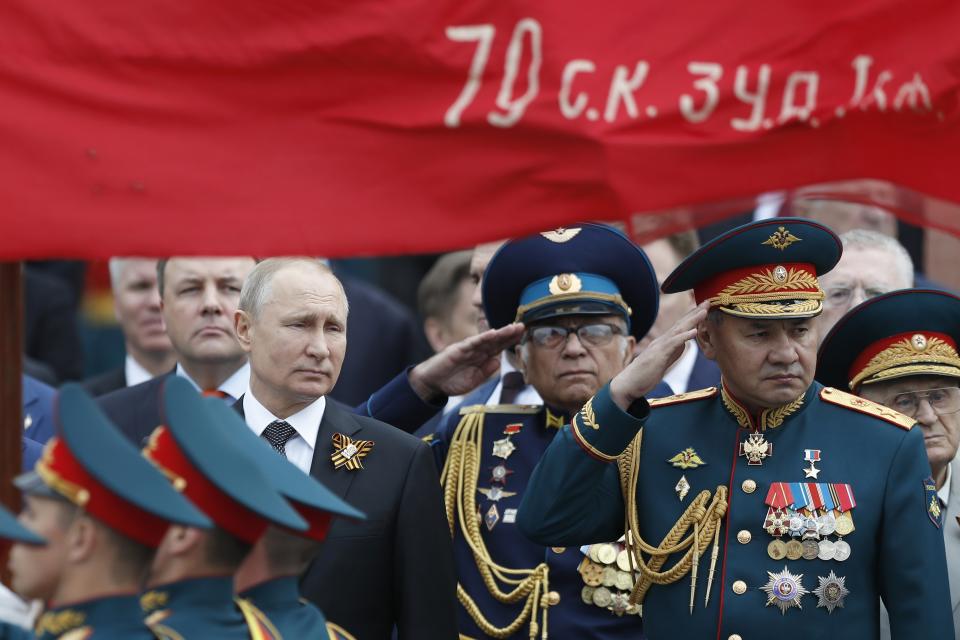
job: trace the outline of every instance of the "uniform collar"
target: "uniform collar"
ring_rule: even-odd
[[[570,421],[570,416],[564,411],[544,404],[544,428],[548,429],[553,428],[558,430]]]
[[[249,600],[260,609],[265,611],[293,605],[299,608],[300,604],[300,596],[297,576],[285,576],[260,583],[238,594],[242,598]]]
[[[741,427],[756,431],[764,431],[769,428],[773,429],[779,427],[806,407],[805,401],[814,390],[814,383],[794,401],[781,406],[763,410],[757,415],[751,415],[744,405],[730,393],[722,379],[721,382],[721,397],[723,405]]]
[[[136,594],[122,594],[69,604],[53,608],[41,615],[36,624],[36,637],[44,639],[56,638],[74,629],[89,627],[95,632],[99,623],[121,633],[125,628],[139,629],[143,627],[142,614]]]
[[[149,614],[156,610],[171,608],[183,609],[188,608],[213,608],[226,606],[233,607],[233,581],[232,576],[218,576],[186,579],[160,586],[143,594],[140,599],[140,604],[144,612]]]

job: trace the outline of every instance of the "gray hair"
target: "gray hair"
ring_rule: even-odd
[[[319,274],[328,275],[336,282],[343,295],[345,311],[349,315],[349,305],[343,285],[326,263],[320,259],[309,257],[279,257],[266,259],[258,263],[249,274],[242,287],[239,300],[238,309],[247,313],[250,317],[255,318],[259,315],[260,311],[269,298],[273,279],[276,274],[286,268],[298,264],[302,264],[315,268]]]
[[[914,266],[908,252],[897,239],[875,231],[863,229],[854,229],[839,235],[844,250],[853,249],[877,249],[885,251],[891,255],[898,273],[902,276],[907,288],[913,286],[914,280]]]
[[[112,291],[117,292],[120,285],[120,281],[123,274],[124,269],[131,260],[148,259],[150,258],[144,258],[129,256],[124,257],[111,257],[108,263],[109,272]]]

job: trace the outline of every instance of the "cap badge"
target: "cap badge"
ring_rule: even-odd
[[[578,227],[570,228],[561,227],[554,230],[540,233],[543,237],[552,242],[559,243],[564,243],[574,238],[582,229]]]
[[[786,268],[781,265],[777,265],[773,271],[773,278],[776,283],[782,284],[787,281],[788,273]]]
[[[769,245],[776,249],[783,251],[784,250],[795,242],[801,241],[801,239],[795,236],[784,227],[780,226],[767,240],[760,244]]]
[[[572,293],[581,291],[582,287],[582,283],[579,277],[573,274],[564,273],[556,275],[552,278],[549,284],[549,290],[552,295],[558,295],[566,293]]]
[[[911,343],[915,350],[919,352],[923,352],[926,348],[928,344],[926,337],[922,334],[914,334],[911,338]]]

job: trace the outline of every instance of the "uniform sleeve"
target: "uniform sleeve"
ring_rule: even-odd
[[[571,546],[618,538],[624,531],[624,507],[615,460],[641,429],[649,409],[644,405],[639,417],[626,413],[614,404],[609,395],[609,386],[604,386],[557,436],[549,446],[535,469],[521,503],[518,514],[518,525],[522,533],[536,543],[548,546]]]
[[[456,617],[457,595],[452,541],[444,513],[439,479],[429,448],[422,443],[417,449],[406,480],[398,510],[394,557],[394,601],[398,603],[397,622],[398,640],[422,640],[426,638],[441,640],[454,640],[458,637]]]
[[[354,413],[376,419],[396,427],[411,434],[445,407],[446,397],[438,404],[432,404],[420,399],[410,384],[407,369],[396,376],[389,382],[375,392],[362,404],[354,408]]]
[[[883,508],[884,512],[880,534],[879,585],[881,597],[889,613],[891,636],[893,640],[912,638],[953,638],[954,634],[950,596],[942,529],[931,520],[928,514],[923,481],[931,474],[920,428],[915,426],[903,439],[889,472]]]

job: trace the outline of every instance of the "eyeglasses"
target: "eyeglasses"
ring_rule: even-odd
[[[855,286],[837,286],[826,289],[824,302],[827,306],[840,307],[849,305],[855,292],[859,289],[863,292],[864,299],[870,299],[888,292],[888,290],[883,288],[858,284]]]
[[[537,346],[549,349],[555,349],[566,343],[570,334],[575,333],[582,344],[586,346],[601,347],[609,344],[615,336],[624,334],[624,330],[617,326],[603,323],[591,323],[573,327],[555,326],[547,326],[543,325],[534,327],[527,331],[528,335]]]
[[[939,415],[951,414],[960,411],[960,387],[948,387],[919,391],[909,391],[896,395],[888,405],[897,411],[909,417],[916,417],[920,410],[921,402],[926,400],[934,412]]]

